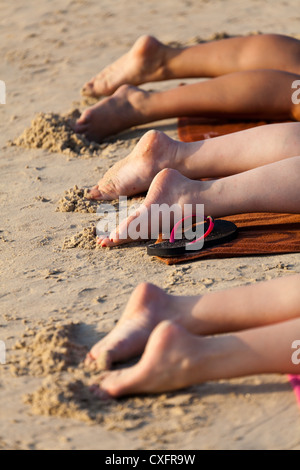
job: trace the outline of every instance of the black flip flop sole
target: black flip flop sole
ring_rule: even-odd
[[[194,245],[189,243],[193,240],[189,240],[185,237],[172,243],[166,241],[150,245],[147,248],[147,253],[149,256],[168,257],[175,257],[198,252],[210,247],[228,242],[237,237],[238,230],[236,225],[230,221],[222,220],[215,220],[213,230],[204,240],[202,248],[198,249],[191,249]],[[205,223],[204,228],[204,233],[206,232],[209,224]],[[195,248],[197,247],[197,243],[195,243]],[[188,245],[190,249],[186,249]]]

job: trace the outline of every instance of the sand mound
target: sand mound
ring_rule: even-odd
[[[41,387],[34,393],[24,396],[24,402],[31,405],[34,413],[49,416],[67,417],[87,422],[102,422],[102,409],[106,408],[105,404],[95,399],[89,391],[88,382],[91,378],[91,371],[85,371],[83,364],[88,348],[79,342],[81,323],[72,323],[62,324],[58,321],[53,320],[46,324],[41,323],[32,329],[26,329],[20,341],[16,343],[13,349],[16,353],[11,362],[10,371],[15,376],[23,376],[46,377]],[[94,373],[99,372],[99,367]]]
[[[178,432],[186,431],[197,428],[200,422],[206,422],[208,418],[208,413],[201,402],[201,398],[194,393],[186,392],[176,395],[172,394],[139,398],[129,398],[117,401],[113,400],[101,401],[92,395],[87,384],[91,382],[92,378],[89,374],[79,370],[73,370],[71,374],[58,374],[47,377],[39,389],[23,398],[24,403],[31,406],[31,411],[37,415],[74,419],[90,424],[101,424],[111,431],[123,432],[139,429],[140,438],[149,441],[156,441]]]
[[[12,358],[11,372],[15,375],[21,375],[46,377],[40,387],[35,392],[23,396],[24,403],[31,406],[33,414],[75,419],[90,424],[102,423],[110,431],[126,431],[139,429],[141,438],[154,443],[175,432],[180,432],[196,428],[200,421],[207,421],[208,414],[197,391],[189,391],[177,394],[165,394],[158,396],[151,396],[116,400],[100,401],[89,391],[89,384],[98,382],[99,368],[91,370],[84,367],[83,362],[87,349],[82,343],[84,332],[87,326],[81,323],[69,323],[63,324],[55,319],[46,323],[40,322],[32,330],[27,328],[21,340],[15,345],[16,357]],[[174,418],[170,426],[170,418]]]
[[[65,191],[64,195],[59,201],[55,212],[67,212],[90,213],[97,213],[97,209],[101,206],[101,202],[108,203],[115,207],[116,211],[118,211],[118,206],[119,200],[117,199],[110,201],[97,201],[88,199],[87,197],[88,189],[80,188],[76,185],[70,189]],[[127,200],[128,205],[128,209],[132,208],[133,204],[135,206],[142,204],[144,200],[144,196],[136,196],[138,197],[133,197]]]
[[[139,141],[140,137],[127,138],[126,140],[114,136],[107,138],[101,143],[91,142],[83,135],[75,133],[73,129],[75,122],[81,115],[80,110],[76,109],[65,114],[47,113],[38,113],[32,121],[30,127],[24,130],[22,134],[13,141],[8,141],[6,146],[16,146],[28,149],[43,149],[55,153],[61,153],[70,157],[85,158],[97,157],[110,158],[114,156],[118,148],[127,149],[129,150]]]
[[[111,408],[111,402],[103,402],[97,401],[90,392],[87,383],[84,383],[87,379],[82,371],[74,371],[73,375],[77,375],[82,376],[77,379],[68,374],[57,374],[45,379],[41,387],[32,394],[25,395],[23,399],[24,403],[30,405],[34,414],[48,416],[55,416],[63,418],[67,418],[76,419],[88,423],[94,424],[103,422],[103,412]]]
[[[63,371],[83,360],[87,352],[87,348],[79,344],[76,340],[77,332],[80,325],[75,323],[61,324],[54,321],[44,326],[42,325],[32,329],[27,328],[20,341],[16,343],[13,349],[16,352],[11,361],[10,371],[15,376],[29,375],[34,376],[45,376],[54,372]]]
[[[99,156],[107,144],[99,144],[89,141],[82,135],[75,133],[72,128],[72,124],[79,118],[80,114],[79,110],[74,110],[69,113],[62,115],[51,113],[40,113],[32,120],[30,128],[25,129],[21,136],[8,144],[18,146],[29,149],[44,149],[56,153],[62,153],[71,157],[90,157]]]
[[[96,240],[97,240],[96,235],[96,226],[91,226],[85,228],[80,232],[71,237],[66,237],[63,244],[63,249],[81,248],[90,250],[99,249],[99,245],[97,245]]]
[[[87,199],[87,189],[79,188],[76,184],[74,187],[66,191],[63,198],[59,201],[57,209],[56,207],[56,212],[68,212],[91,213],[96,213],[99,202]]]
[[[97,213],[97,209],[101,206],[101,202],[91,201],[85,198],[86,190],[77,188],[79,186],[75,186],[69,190],[65,192],[65,196],[60,200],[56,211],[63,212]],[[65,237],[63,244],[63,249],[81,248],[90,250],[99,249],[99,245],[96,243],[97,239],[96,226],[92,225],[85,228],[71,237]],[[144,201],[144,196],[139,196],[127,200],[127,209],[128,211],[137,209]],[[107,201],[111,206],[115,207],[117,216],[118,218],[119,201],[117,199],[112,201]]]

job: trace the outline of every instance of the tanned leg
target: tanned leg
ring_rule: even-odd
[[[257,70],[231,73],[195,84],[178,87],[167,91],[151,93],[134,87],[125,85],[121,87],[110,97],[98,103],[84,112],[76,124],[75,131],[86,135],[90,140],[99,141],[106,137],[117,133],[131,127],[164,119],[190,115],[219,118],[239,119],[300,120],[300,104],[292,104],[292,85],[300,76],[292,73],[273,70]]]
[[[89,96],[99,97],[105,95],[110,95],[118,89],[121,85],[128,84],[136,86],[148,82],[165,80],[177,78],[199,77],[214,77],[233,72],[260,69],[269,69],[300,73],[300,41],[290,37],[273,34],[233,38],[209,42],[190,47],[177,48],[166,46],[153,37],[149,36],[143,36],[138,39],[130,51],[115,62],[107,67],[91,80],[84,85],[82,93]]]

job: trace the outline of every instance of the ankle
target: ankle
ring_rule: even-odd
[[[168,79],[168,63],[173,54],[174,49],[170,47],[165,45],[152,36],[144,35],[139,38],[136,42],[133,49],[133,53],[144,62],[144,71],[148,71],[152,75],[155,80],[164,80]],[[150,69],[155,68],[152,70]]]
[[[167,80],[179,78],[181,75],[181,61],[176,60],[178,56],[182,53],[185,48],[173,47],[163,45],[162,56],[163,57],[162,64],[162,75],[164,76],[164,80]]]
[[[205,334],[202,330],[201,323],[201,319],[199,322],[199,311],[196,312],[195,308],[199,301],[202,296],[177,296],[169,295],[169,304],[168,308],[173,312],[173,321],[178,325],[184,328],[189,332],[193,334]]]
[[[174,160],[176,165],[176,169],[185,176],[192,179],[200,178],[207,176],[202,174],[201,168],[199,164],[199,158],[195,156],[199,153],[199,148],[202,144],[202,142],[176,142],[177,146]]]
[[[233,210],[231,206],[231,200],[228,204],[228,195],[226,191],[226,185],[224,185],[224,180],[227,178],[221,178],[221,179],[205,181],[195,182],[197,184],[196,193],[196,199],[198,196],[198,203],[204,204],[204,213],[207,217],[209,215],[216,218],[231,214]]]
[[[229,334],[212,337],[202,338],[206,342],[204,350],[205,366],[203,373],[206,375],[205,380],[224,380],[247,376],[268,371],[262,367],[261,361],[261,357],[254,352],[243,340],[238,333],[236,334]]]
[[[171,296],[167,294],[164,290],[157,286],[153,284],[147,282],[139,285],[136,289],[134,293],[135,297],[140,299],[141,305],[146,306],[145,311],[151,312],[151,328],[153,329],[161,322],[169,319],[169,313],[171,310]],[[140,314],[138,311],[138,315]]]
[[[128,98],[130,104],[136,115],[136,119],[138,120],[137,125],[144,124],[153,121],[153,96],[155,93],[148,92],[137,88],[135,92],[131,94]]]
[[[198,378],[198,383],[209,381],[224,380],[237,377],[243,374],[243,352],[241,346],[236,343],[233,335],[222,335],[224,336],[208,337],[203,337],[197,338],[199,343],[198,345],[197,352],[194,359],[195,363],[201,366],[195,372]]]

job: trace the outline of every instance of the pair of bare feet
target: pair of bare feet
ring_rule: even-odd
[[[110,369],[113,364],[119,362],[124,362],[143,353],[142,358],[135,366],[115,371],[103,372],[93,384],[91,390],[96,396],[102,399],[132,394],[157,393],[181,389],[196,383],[200,383],[212,377],[211,370],[211,361],[216,359],[216,353],[204,337],[193,335],[180,325],[183,311],[192,310],[195,300],[191,298],[174,298],[152,284],[142,284],[135,289],[117,326],[101,341],[93,347],[86,360],[86,366],[93,367],[99,361],[105,369]],[[219,351],[220,355],[225,351]]]
[[[100,141],[109,136],[134,126],[168,118],[189,115],[200,115],[204,117],[282,120],[299,120],[300,107],[291,101],[291,87],[300,79],[299,59],[300,41],[279,35],[258,35],[210,42],[187,48],[176,48],[167,46],[150,36],[143,36],[137,40],[129,52],[107,67],[84,86],[82,91],[84,95],[96,97],[105,96],[106,98],[84,112],[75,126],[75,131],[84,134],[91,140]],[[136,86],[149,82],[173,79],[192,78],[212,78],[205,81],[156,93],[148,92]]]
[[[82,90],[82,95],[99,98],[105,96],[112,96],[101,101],[84,112],[78,121],[75,129],[77,133],[83,133],[90,139],[98,142],[107,136],[115,134],[125,129],[148,121],[147,116],[147,100],[150,94],[135,87],[144,83],[168,78],[166,63],[166,53],[170,53],[172,49],[164,45],[151,36],[141,36],[128,53],[106,68],[90,81],[85,84]]]
[[[141,139],[129,156],[117,163],[109,170],[95,187],[90,190],[88,197],[95,200],[112,200],[122,196],[130,196],[149,191],[143,205],[147,212],[146,218],[151,216],[151,206],[155,204],[159,205],[166,204],[170,207],[176,203],[182,210],[185,204],[191,203],[190,195],[193,188],[193,182],[187,176],[196,177],[196,171],[189,169],[189,159],[193,154],[193,145],[182,144],[173,140],[163,133],[158,131],[148,131]],[[98,242],[103,248],[132,241],[122,235],[136,216],[132,216],[124,223],[118,227],[118,232],[112,233],[110,238],[98,238]]]
[[[187,204],[194,214],[198,204],[204,204],[206,216],[221,217],[248,212],[285,212],[298,213],[300,204],[296,178],[299,169],[300,157],[295,156],[300,154],[299,122],[266,126],[202,142],[184,143],[174,141],[164,134],[156,131],[146,133],[129,156],[112,167],[98,184],[89,193],[90,198],[100,200],[111,200],[122,196],[130,196],[148,190],[147,195],[141,210],[150,231],[152,208],[165,204],[170,208],[174,205],[180,208],[182,217]],[[109,237],[98,238],[98,242],[103,247],[110,247],[133,240],[125,235],[130,232],[131,224],[140,211],[126,219]],[[207,181],[195,180],[204,177],[218,177]],[[276,186],[281,188],[280,192],[273,191]],[[150,238],[147,234],[144,239]]]
[[[154,285],[142,284],[135,289],[118,324],[105,338],[94,346],[86,358],[86,366],[97,370],[97,364],[101,363],[102,369],[110,369],[115,363],[123,362],[141,355],[139,362],[134,366],[118,370],[102,372],[92,383],[91,390],[96,396],[103,399],[134,394],[157,393],[176,390],[209,381],[266,373],[299,374],[299,361],[292,358],[292,349],[300,327],[300,293],[299,288],[300,274],[281,277],[274,280],[212,293],[207,293],[202,296],[176,297],[169,295]]]

